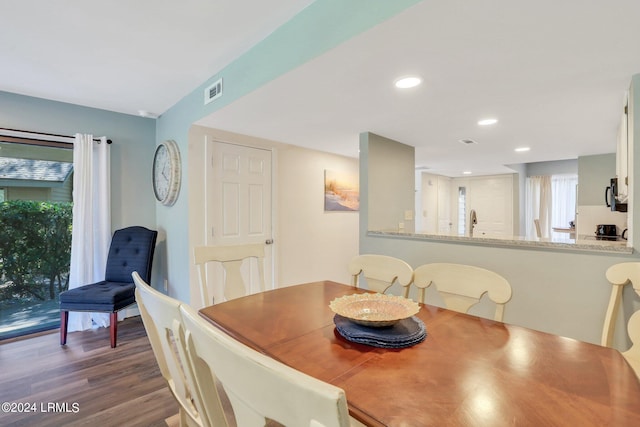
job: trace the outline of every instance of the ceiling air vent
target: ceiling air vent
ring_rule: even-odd
[[[473,140],[469,139],[460,139],[459,142],[466,145],[475,144],[477,144],[477,142]]]
[[[205,88],[204,95],[204,103],[205,105],[211,102],[222,95],[222,78]]]

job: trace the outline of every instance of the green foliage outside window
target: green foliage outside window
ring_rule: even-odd
[[[60,292],[68,289],[72,225],[72,203],[60,203],[33,201],[5,201],[0,203],[0,301],[15,300],[36,300],[43,301],[55,299]]]

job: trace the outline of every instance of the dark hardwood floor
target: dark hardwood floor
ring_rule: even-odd
[[[51,333],[12,341],[0,341],[0,402],[3,406],[0,410],[0,426],[78,426],[82,425],[103,426],[162,426],[173,425],[178,413],[178,406],[160,373],[140,317],[133,317],[118,323],[118,346],[114,349],[110,348],[108,328],[79,332],[69,333],[66,346],[60,346],[58,329]]]

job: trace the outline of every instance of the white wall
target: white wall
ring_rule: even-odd
[[[355,159],[297,147],[289,147],[278,150],[278,186],[277,190],[278,222],[276,245],[278,256],[278,283],[282,286],[318,280],[332,280],[349,284],[347,265],[350,259],[358,254],[358,212],[324,212],[324,170],[328,169],[337,172],[347,172],[358,176],[358,160]]]
[[[424,172],[419,174],[419,185],[417,193],[421,196],[419,202],[416,206],[416,232],[431,234],[438,234],[439,208],[439,184],[440,176]]]
[[[467,233],[469,229],[469,214],[472,210],[476,210],[478,223],[474,228],[474,236],[510,237],[515,235],[514,228],[514,190],[513,186],[514,178],[512,174],[452,178],[451,183],[451,192],[453,229],[458,230],[458,215],[457,196],[459,187],[466,187],[466,212]]]
[[[472,209],[478,211],[478,224],[475,228],[481,232],[491,218],[500,218],[502,225],[499,233],[494,230],[491,234],[498,236],[512,236],[517,234],[518,227],[514,227],[514,210],[519,206],[513,201],[517,196],[517,189],[513,188],[518,176],[514,174],[450,178],[423,172],[417,174],[416,232],[431,234],[441,234],[445,223],[449,222],[451,225],[449,234],[457,234],[458,226],[458,187],[466,187],[467,213]],[[480,211],[474,200],[488,199],[492,202]],[[487,192],[488,189],[494,189],[497,185],[498,191]]]
[[[332,280],[348,283],[347,262],[358,253],[358,226],[359,216],[357,212],[324,212],[324,171],[328,169],[338,172],[358,173],[358,160],[288,145],[276,142],[193,125],[189,133],[187,169],[190,185],[188,201],[189,209],[189,247],[205,244],[205,213],[206,209],[205,190],[205,140],[210,139],[255,147],[272,149],[274,178],[273,192],[274,204],[274,239],[275,283],[277,287],[319,280]],[[189,258],[190,284],[172,284],[172,291],[178,293],[178,297],[197,307],[201,305],[198,288],[198,275],[190,252]]]

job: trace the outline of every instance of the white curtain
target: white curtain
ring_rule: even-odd
[[[106,136],[94,142],[93,135],[83,134],[76,134],[74,144],[73,211],[73,223],[69,288],[73,288],[103,280],[111,237],[110,198],[110,156]],[[109,326],[109,314],[103,313],[69,312],[68,331],[84,330],[96,326]]]
[[[527,178],[526,189],[526,236],[532,238],[536,236],[534,220],[539,219],[541,238],[550,238],[553,227],[569,228],[569,221],[575,221],[576,203],[576,188],[578,181],[577,175],[573,174],[566,175],[534,176]]]
[[[530,176],[526,182],[526,213],[525,217],[526,223],[526,237],[532,238],[537,236],[535,227],[534,220],[539,220],[541,237],[546,238],[550,237],[551,225],[552,199],[551,176]]]
[[[553,227],[562,227],[566,228],[570,227],[570,222],[575,221],[576,211],[576,204],[578,177],[574,174],[568,174],[566,175],[553,175],[551,181],[553,204],[551,223]]]

